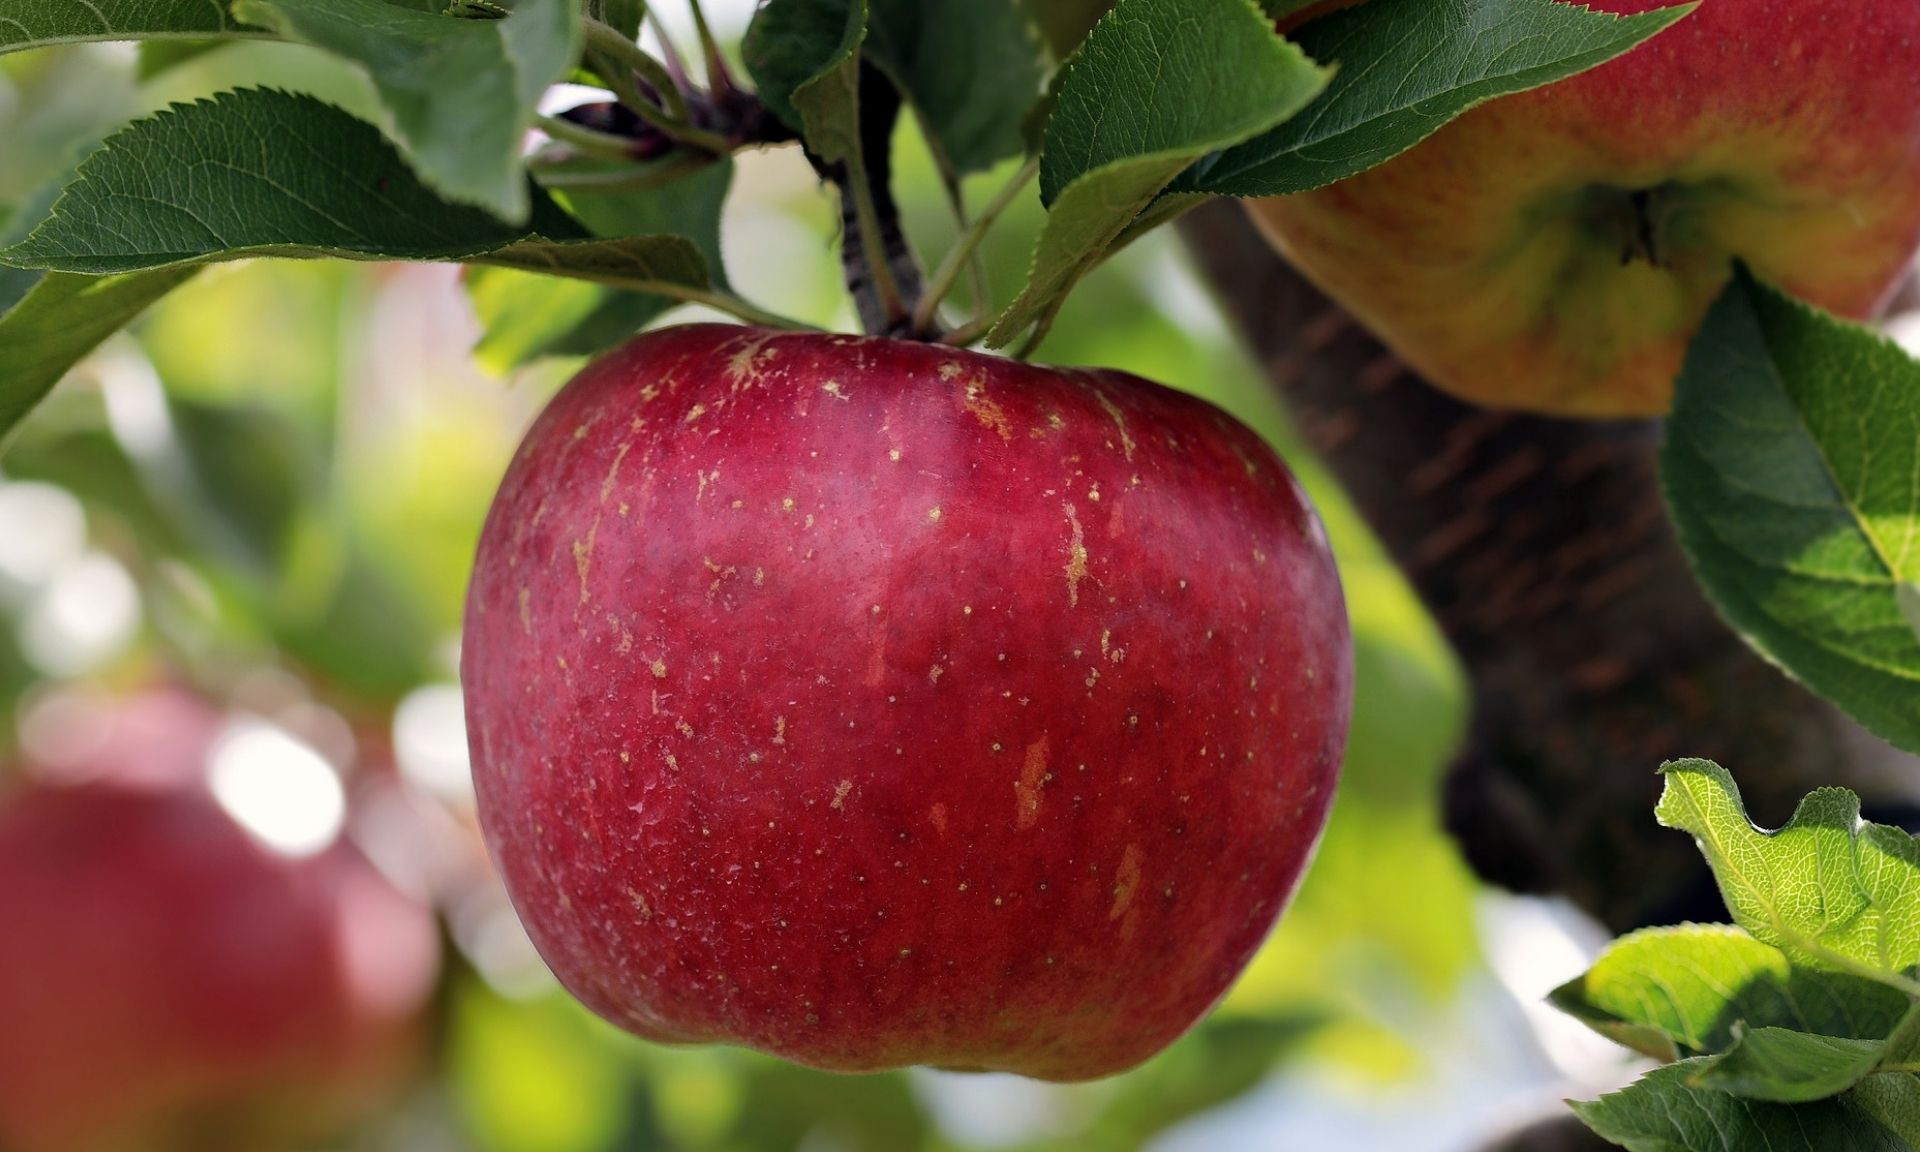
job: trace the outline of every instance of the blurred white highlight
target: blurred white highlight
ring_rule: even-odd
[[[1884,334],[1898,344],[1911,355],[1920,356],[1920,311],[1910,311],[1893,316],[1883,326]]]
[[[40,671],[54,677],[78,676],[98,668],[119,654],[135,637],[141,618],[140,594],[131,577],[117,560],[103,552],[90,550],[54,572],[28,607],[20,624],[19,639],[24,656]]]
[[[101,387],[109,428],[120,447],[137,462],[151,466],[168,460],[174,451],[175,435],[163,385],[154,367],[137,348],[114,342],[91,362]]]
[[[442,801],[470,809],[474,803],[470,771],[463,696],[458,684],[437,684],[420,687],[402,700],[393,717],[394,755],[404,778]]]
[[[85,551],[87,528],[85,513],[79,501],[63,489],[43,483],[17,482],[0,485],[0,590],[34,588],[46,582],[55,572],[77,559]]]
[[[346,800],[342,782],[332,766],[315,750],[278,727],[248,716],[231,721],[216,741],[209,757],[211,790],[222,808],[265,846],[287,857],[304,858],[322,853],[337,840],[346,818]]]
[[[1554,989],[1586,972],[1606,944],[1606,932],[1568,903],[1489,892],[1480,901],[1481,932],[1490,969],[1523,1010],[1541,1048],[1568,1079],[1580,1084],[1616,1082],[1626,1055],[1620,1047],[1549,1004],[1546,999]]]

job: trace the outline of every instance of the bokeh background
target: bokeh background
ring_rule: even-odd
[[[1170,234],[1139,243],[1083,286],[1038,358],[1122,368],[1210,398],[1273,439],[1310,486],[1337,541],[1358,644],[1359,696],[1346,778],[1316,865],[1274,937],[1219,1011],[1174,1048],[1130,1075],[1075,1087],[919,1071],[864,1078],[828,1077],[740,1051],[651,1047],[601,1025],[556,991],[492,881],[474,831],[456,670],[462,597],[486,504],[522,430],[579,360],[521,362],[512,326],[485,329],[455,268],[252,261],[208,270],[90,358],[29,422],[0,461],[0,765],[0,790],[64,760],[123,696],[164,688],[201,697],[248,740],[222,739],[224,808],[276,852],[346,836],[401,889],[435,908],[446,940],[422,1061],[370,1123],[334,1148],[495,1152],[678,1150],[909,1152],[918,1149],[1324,1149],[1467,1152],[1504,1130],[1632,1077],[1626,1058],[1540,1004],[1602,941],[1565,908],[1478,889],[1437,824],[1436,782],[1464,724],[1462,686],[1442,640],[1332,484],[1294,444],[1281,409],[1233,341]],[[67,48],[0,58],[0,224],[30,222],[87,147],[134,115],[233,86],[264,85],[313,92],[370,118],[376,107],[362,78],[313,51],[250,42],[171,62],[121,46]],[[742,157],[725,210],[723,246],[732,283],[757,303],[824,325],[855,327],[839,279],[832,205],[792,150]],[[943,252],[953,230],[926,153],[908,124],[898,137],[903,207],[923,253]],[[995,291],[1016,290],[1041,218],[1028,199],[988,247]],[[723,37],[738,38],[752,5],[709,3]],[[1000,186],[1005,170],[978,179],[981,196]]]

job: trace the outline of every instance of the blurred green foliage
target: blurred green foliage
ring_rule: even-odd
[[[479,362],[468,351],[482,336],[451,272],[260,261],[209,270],[82,369],[23,428],[0,473],[61,485],[86,505],[93,544],[119,558],[138,584],[146,623],[136,647],[97,676],[134,681],[160,667],[218,684],[258,667],[292,667],[344,715],[380,724],[409,689],[449,675],[471,553],[494,486],[525,423],[578,360],[549,360],[510,373],[497,326]],[[1462,728],[1463,689],[1443,642],[1327,476],[1300,449],[1259,373],[1234,346],[1169,236],[1145,240],[1089,280],[1069,304],[1039,359],[1129,370],[1208,397],[1266,434],[1290,458],[1320,505],[1341,557],[1358,644],[1358,706],[1346,779],[1316,865],[1277,933],[1218,1014],[1146,1067],[1107,1083],[1036,1091],[1040,1111],[1021,1149],[1123,1149],[1236,1096],[1303,1054],[1382,1078],[1420,1070],[1407,1020],[1442,1010],[1476,964],[1470,879],[1437,825],[1436,780]],[[469,973],[450,990],[441,1073],[451,1144],[484,1152],[611,1152],[622,1149],[904,1151],[960,1147],[938,1104],[949,1082],[923,1073],[836,1078],[738,1051],[661,1049],[617,1034],[553,991],[511,999]],[[89,47],[0,60],[0,209],[33,215],[38,191],[115,123],[168,101],[254,83],[317,93],[364,114],[371,104],[362,77],[309,51],[262,43],[168,55]],[[821,323],[849,325],[832,246],[834,211],[792,155],[744,158],[734,180],[725,254],[733,284],[750,297]],[[899,134],[901,197],[913,239],[936,259],[956,230],[932,161],[908,125]],[[1029,196],[985,248],[991,290],[1002,302],[1020,284],[1042,216]],[[10,710],[38,678],[9,628],[0,628],[0,706]],[[967,182],[974,197],[988,197],[1011,172],[1007,166]],[[558,314],[587,307],[554,288]],[[0,620],[19,620],[21,607],[0,600]]]

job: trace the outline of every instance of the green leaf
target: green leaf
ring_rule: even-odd
[[[1736,1041],[1726,1053],[1705,1065],[1694,1078],[1694,1085],[1741,1097],[1783,1103],[1805,1103],[1836,1096],[1852,1087],[1880,1066],[1886,1042],[1816,1035],[1779,1027],[1737,1030]]]
[[[1330,74],[1274,33],[1271,24],[1251,0],[1124,0],[1096,26],[1060,81],[1042,152],[1041,191],[1050,210],[1025,291],[998,320],[988,341],[1002,347],[1030,324],[1048,325],[1068,291],[1107,254],[1113,244],[1168,183],[1199,156],[1264,132],[1305,106],[1325,87]]]
[[[0,0],[0,54],[54,44],[156,38],[203,38],[211,36],[264,35],[263,31],[234,19],[219,0]]]
[[[656,285],[704,287],[707,281],[705,262],[697,246],[682,235],[657,235],[599,240],[556,242],[534,238],[467,258],[472,262],[558,276],[575,277],[643,293]]]
[[[570,215],[597,237],[609,238],[672,233],[689,238],[704,255],[712,284],[722,287],[727,283],[721,249],[721,216],[733,182],[734,164],[725,159],[661,185],[643,190],[611,191],[587,187],[566,188],[554,194]]]
[[[859,88],[860,50],[868,32],[867,0],[770,0],[756,14],[743,42],[743,55],[769,109],[802,135],[809,149],[829,164],[846,160],[859,153]]]
[[[24,270],[8,268],[0,268],[0,315],[17,305],[43,276],[43,274]]]
[[[1863,977],[1792,966],[1784,952],[1731,925],[1689,925],[1639,931],[1614,942],[1585,975],[1559,988],[1549,997],[1552,1003],[1617,1042],[1661,1061],[1672,1061],[1684,1054],[1721,1053],[1734,1045],[1736,1024],[1752,1029],[1787,1028],[1834,1037],[1879,1040],[1892,1034],[1912,1006],[1904,993]]]
[[[182,39],[155,39],[141,42],[138,46],[137,78],[143,85],[174,68],[196,59],[228,43],[224,40]]]
[[[461,19],[398,7],[383,0],[235,0],[234,14],[295,41],[311,44],[352,61],[367,72],[392,118],[394,133],[423,182],[450,200],[477,205],[510,222],[524,223],[531,209],[521,150],[542,93],[565,77],[579,53],[580,0],[521,0],[506,19]]]
[[[121,131],[86,161],[47,219],[19,244],[0,251],[0,264],[99,275],[255,256],[474,261],[584,279],[633,291],[667,284],[697,288],[707,285],[705,262],[695,244],[676,236],[593,238],[543,193],[535,199],[532,226],[518,229],[479,209],[449,204],[425,189],[375,128],[315,99],[266,90],[243,90],[168,111]]]
[[[1898,589],[1920,580],[1920,366],[1898,347],[1863,329],[1824,315],[1756,282],[1743,270],[1712,309],[1687,355],[1661,461],[1667,501],[1696,574],[1728,621],[1758,650],[1882,737],[1908,751],[1920,752],[1920,637]]]
[[[1276,22],[1312,7],[1322,0],[1261,0],[1261,6],[1268,17]]]
[[[1711,1057],[1661,1067],[1625,1089],[1594,1101],[1571,1104],[1578,1117],[1599,1135],[1632,1152],[1860,1152],[1915,1152],[1915,1146],[1897,1135],[1849,1095],[1811,1103],[1790,1105],[1751,1100],[1694,1085],[1693,1080]]]
[[[1920,636],[1920,584],[1910,583],[1902,583],[1896,590],[1896,601],[1909,624],[1915,631],[1916,636]]]
[[[1850,1095],[1852,1103],[1910,1146],[1920,1147],[1920,1077],[1910,1072],[1876,1074],[1862,1081]]]
[[[646,0],[586,0],[585,8],[587,15],[604,23],[631,39],[637,40],[640,36],[642,25],[647,9]]]
[[[99,275],[248,255],[451,259],[488,251],[525,238],[528,233],[478,209],[450,205],[424,188],[376,128],[312,97],[252,88],[173,108],[117,132],[84,162],[47,217],[21,242],[0,251],[0,263]]]
[[[1041,46],[1028,19],[1015,0],[872,0],[866,57],[889,77],[918,115],[931,148],[951,178],[981,171],[1024,150],[1022,124],[1041,94],[1046,77]]]
[[[1723,768],[1703,760],[1684,760],[1664,765],[1665,788],[1656,813],[1662,824],[1694,835],[1737,922],[1756,938],[1783,950],[1794,963],[1848,971],[1912,990],[1912,984],[1898,976],[1920,962],[1920,843],[1902,829],[1862,822],[1858,798],[1848,790],[1832,788],[1815,791],[1802,802],[1789,825],[1773,833],[1760,830],[1747,819],[1736,784]]]
[[[584,281],[564,280],[507,268],[476,267],[467,272],[464,282],[469,300],[484,332],[472,352],[481,365],[498,376],[545,355],[556,354],[556,346],[584,325],[607,298],[607,290]]]
[[[1623,17],[1549,0],[1373,0],[1311,21],[1295,34],[1296,43],[1313,59],[1340,67],[1326,91],[1306,110],[1268,134],[1206,160],[1176,183],[1175,190],[1239,196],[1282,195],[1324,186],[1387,161],[1476,104],[1569,77],[1626,52],[1687,14],[1691,4]]]
[[[608,289],[588,283],[566,283],[507,269],[477,268],[467,278],[468,292],[487,332],[474,353],[491,370],[501,374],[543,355],[592,355],[621,342],[674,305],[674,301],[658,296]],[[647,191],[617,192],[570,189],[558,195],[574,216],[598,235],[678,235],[691,239],[704,259],[704,267],[714,286],[726,284],[720,249],[720,218],[732,177],[732,164],[722,161],[696,174]]]
[[[193,276],[194,268],[174,268],[101,278],[63,274],[45,275],[0,317],[0,445],[75,363],[164,294]]]

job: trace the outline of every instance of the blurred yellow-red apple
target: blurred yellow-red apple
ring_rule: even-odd
[[[1685,348],[1737,259],[1789,292],[1842,315],[1864,319],[1883,304],[1910,263],[1920,236],[1920,7],[1907,0],[1706,0],[1691,15],[1628,54],[1572,79],[1480,106],[1381,168],[1317,191],[1254,203],[1255,219],[1300,270],[1369,326],[1407,363],[1449,393],[1490,406],[1596,418],[1665,413]],[[1591,8],[1627,15],[1667,6],[1670,0],[1588,0]]]

